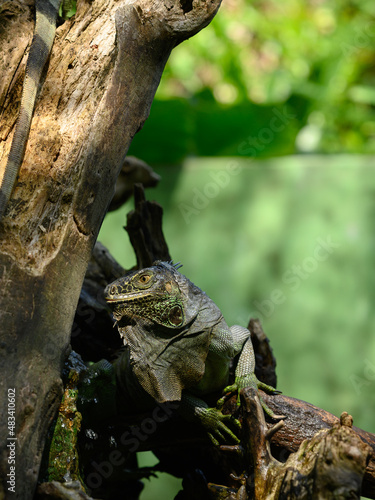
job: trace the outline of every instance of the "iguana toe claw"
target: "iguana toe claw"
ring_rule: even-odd
[[[223,415],[217,408],[205,408],[207,409],[201,410],[200,419],[207,432],[208,436],[213,444],[217,446],[231,442],[238,444],[240,441],[236,435],[230,428],[228,424],[238,429],[242,426],[239,421],[230,415]]]
[[[257,379],[257,385],[258,389],[262,389],[265,392],[271,394],[281,394],[282,392],[269,385],[262,382]]]
[[[265,413],[269,416],[274,419],[281,420],[287,418],[286,416],[280,415],[275,414],[266,404],[263,399],[259,396],[259,399],[263,409]]]

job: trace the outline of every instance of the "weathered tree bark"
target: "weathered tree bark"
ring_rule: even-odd
[[[80,0],[77,5],[77,15],[58,28],[48,72],[35,112],[27,148],[19,179],[5,218],[1,221],[0,260],[1,285],[0,308],[1,327],[0,390],[1,411],[0,432],[0,498],[8,493],[9,453],[7,446],[13,437],[7,427],[8,389],[16,389],[16,425],[15,498],[31,498],[35,488],[45,435],[62,394],[61,368],[68,349],[71,328],[87,264],[104,215],[113,195],[115,182],[131,140],[147,118],[152,100],[170,51],[179,43],[196,33],[210,22],[218,8],[220,1],[137,0],[133,2],[122,0]],[[33,25],[31,0],[1,1],[0,10],[0,46],[2,50],[0,61],[0,104],[2,108],[0,136],[0,168],[4,169],[13,133],[26,58],[26,49],[31,40]]]
[[[302,442],[307,439],[312,439],[315,434],[323,429],[327,430],[338,424],[340,419],[336,416],[307,402],[283,395],[278,395],[276,398],[266,394],[263,394],[264,399],[274,412],[280,412],[289,416],[281,429],[273,435],[271,443],[274,454],[276,458],[285,459],[288,453],[297,451]],[[369,498],[375,498],[375,435],[353,426],[353,430],[362,441],[370,447],[371,451],[363,479],[362,491],[362,495]]]
[[[368,458],[372,451],[371,447],[364,443],[357,433],[352,430],[352,417],[344,412],[341,417],[331,428],[320,430],[300,445],[297,451],[289,455],[282,463],[273,457],[269,441],[274,436],[282,429],[284,422],[280,422],[271,428],[267,428],[263,410],[258,396],[254,388],[249,388],[242,392],[243,436],[245,462],[249,464],[248,471],[252,472],[246,477],[247,489],[255,500],[307,500],[311,498],[330,500],[328,499],[360,498],[362,480]]]

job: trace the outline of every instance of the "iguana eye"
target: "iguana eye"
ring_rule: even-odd
[[[151,277],[150,275],[141,275],[139,278],[139,282],[143,284],[144,284],[148,283]]]
[[[153,283],[152,276],[153,278],[152,274],[149,274],[145,273],[147,274],[142,274],[137,277],[135,282],[135,286],[141,288],[149,288],[152,284]]]

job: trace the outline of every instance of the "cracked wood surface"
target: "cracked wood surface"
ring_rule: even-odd
[[[280,456],[285,458],[288,453],[297,451],[303,440],[312,438],[319,430],[331,428],[339,422],[339,418],[324,410],[304,401],[283,395],[272,396],[262,392],[262,396],[267,405],[276,413],[281,413],[288,416],[284,423],[284,427],[279,430],[272,438],[271,443]],[[369,498],[375,498],[375,435],[353,426],[353,430],[358,435],[365,444],[369,445],[372,451],[370,455],[363,481],[362,495]]]
[[[6,394],[9,387],[16,387],[17,421],[17,491],[13,498],[29,499],[34,492],[45,435],[61,396],[61,367],[69,345],[69,336],[84,275],[97,234],[113,193],[116,179],[131,141],[146,119],[165,64],[173,47],[197,32],[208,24],[218,9],[220,1],[136,0],[78,0],[76,16],[58,27],[47,76],[36,105],[27,148],[16,188],[0,227],[0,281],[2,292],[0,299],[0,313],[2,340],[0,348],[0,366],[4,375],[0,381],[2,415],[6,412]],[[0,128],[0,173],[4,169],[11,142],[20,98],[24,69],[33,28],[33,2],[29,0],[4,1],[0,2],[0,71],[2,76],[0,86],[1,123]],[[0,421],[0,477],[5,478],[8,471],[6,441],[6,419]],[[7,485],[3,481],[0,485],[0,498]]]

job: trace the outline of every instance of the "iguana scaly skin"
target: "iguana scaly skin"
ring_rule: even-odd
[[[0,220],[3,216],[13,190],[23,159],[29,134],[34,108],[42,78],[43,72],[51,52],[55,35],[57,18],[59,9],[61,2],[65,3],[67,0],[35,0],[35,8],[36,16],[35,21],[34,34],[27,62],[22,94],[19,114],[6,166],[0,186]]]
[[[145,409],[157,403],[180,401],[180,411],[187,419],[200,421],[206,429],[212,441],[217,444],[221,441],[233,440],[238,442],[238,438],[226,424],[238,426],[239,423],[216,408],[209,408],[202,398],[206,395],[218,391],[236,391],[249,386],[261,387],[271,392],[278,392],[257,380],[254,373],[255,360],[249,330],[240,326],[228,327],[219,309],[209,297],[177,270],[178,266],[170,263],[157,261],[151,267],[129,273],[106,287],[104,296],[111,306],[126,348],[114,366],[117,386],[123,398],[139,409]],[[225,388],[228,382],[230,362],[236,354],[240,354],[235,373],[235,384]],[[272,412],[264,406],[265,410],[273,416]]]

